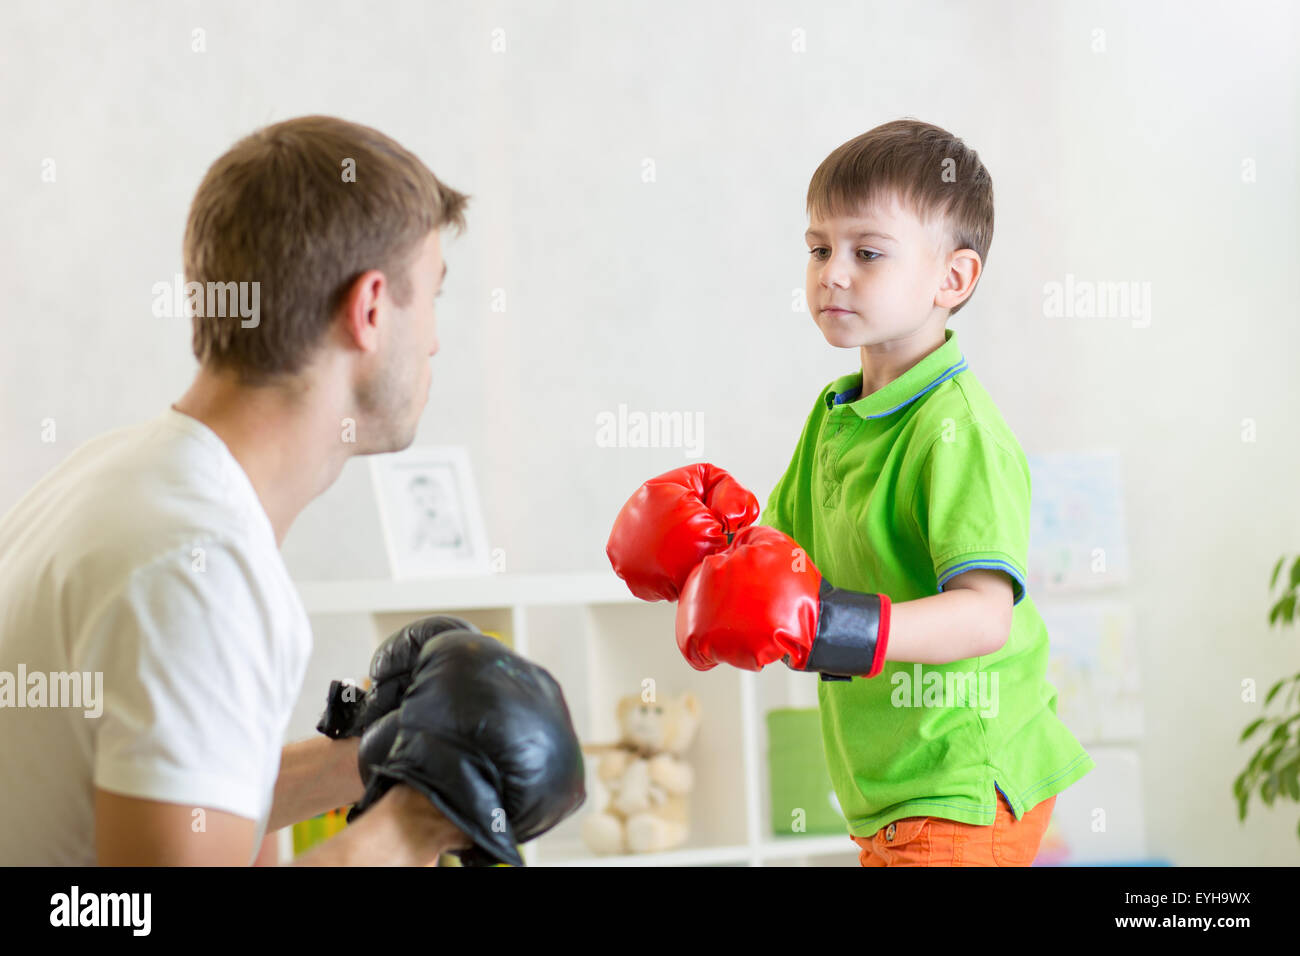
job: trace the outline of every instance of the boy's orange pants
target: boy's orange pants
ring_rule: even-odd
[[[1001,793],[996,791],[998,798],[996,818],[992,825],[973,825],[936,817],[908,817],[897,820],[868,837],[851,837],[860,848],[859,859],[862,866],[1030,866],[1048,825],[1056,800],[1054,796],[1034,806],[1018,822]]]

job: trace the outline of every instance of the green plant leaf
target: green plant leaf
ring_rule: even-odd
[[[1264,756],[1259,768],[1267,774],[1271,773],[1273,765],[1282,751],[1282,747],[1280,746],[1273,748],[1271,740],[1265,747],[1269,752]]]
[[[1260,789],[1260,795],[1266,806],[1272,806],[1276,793],[1276,779],[1269,775],[1264,781]]]
[[[1246,773],[1253,773],[1256,769],[1264,753],[1264,747],[1261,746],[1253,755],[1248,765]]]
[[[1266,697],[1264,705],[1266,707],[1270,704],[1276,695],[1287,682],[1288,681],[1284,678],[1278,681],[1269,691]]]
[[[1267,718],[1261,717],[1251,722],[1244,730],[1238,742],[1243,742],[1251,736]]]
[[[1283,741],[1287,738],[1289,731],[1288,722],[1280,722],[1270,737],[1270,741]]]
[[[1288,592],[1278,599],[1270,611],[1269,618],[1270,626],[1274,625],[1280,616],[1289,624],[1293,621],[1296,596],[1295,592]]]
[[[1300,775],[1297,774],[1295,764],[1290,764],[1290,773],[1284,772],[1279,773],[1279,780],[1282,790],[1286,795],[1290,799],[1300,802]]]
[[[1297,557],[1291,568],[1290,579],[1290,586],[1293,590],[1300,582],[1300,557]]]
[[[1273,570],[1270,581],[1270,592],[1275,588],[1279,572],[1285,560],[1285,556],[1281,556],[1278,560]]]

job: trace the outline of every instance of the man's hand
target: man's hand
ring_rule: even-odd
[[[460,831],[421,793],[403,784],[390,788],[370,811],[340,833],[294,860],[294,866],[433,866],[443,852],[461,852],[471,846],[471,841]]]
[[[515,653],[498,641],[474,631],[448,631],[427,642],[420,653],[411,682],[398,709],[373,724],[362,739],[359,760],[367,791],[349,816],[349,822],[364,816],[395,785],[404,784],[423,794],[459,830],[473,840],[473,848],[459,855],[466,866],[500,862],[522,865],[516,846],[544,833],[576,810],[585,799],[585,775],[580,745],[559,685],[547,671]]]
[[[410,683],[413,669],[424,644],[440,633],[453,630],[477,630],[473,625],[463,619],[448,615],[434,615],[413,622],[386,638],[374,652],[370,666],[371,687],[363,691],[355,685],[336,680],[332,682],[327,697],[326,709],[317,725],[317,730],[333,739],[361,736],[372,723],[396,708]]]

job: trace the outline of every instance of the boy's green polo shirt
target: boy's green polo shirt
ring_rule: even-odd
[[[889,661],[877,678],[818,682],[824,751],[836,793],[853,835],[868,836],[894,820],[912,816],[935,816],[978,825],[994,823],[999,789],[1019,818],[1036,804],[1066,789],[1095,766],[1090,756],[1056,714],[1056,689],[1045,679],[1049,647],[1046,627],[1025,587],[1029,527],[1030,471],[1018,442],[961,355],[955,331],[946,329],[944,344],[888,385],[861,399],[861,370],[836,379],[819,394],[787,470],[774,489],[759,521],[792,536],[834,587],[885,594],[895,603],[936,595],[951,577],[977,567],[1005,571],[1014,583],[1013,623],[1007,643],[994,654],[936,666]]]

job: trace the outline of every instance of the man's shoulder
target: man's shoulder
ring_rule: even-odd
[[[201,558],[203,548],[217,547],[253,555],[275,545],[250,484],[234,460],[160,419],[119,428],[85,442],[45,476],[0,523],[0,543],[25,552],[29,569],[44,565],[62,568],[62,578],[92,580],[100,589],[168,559]]]

